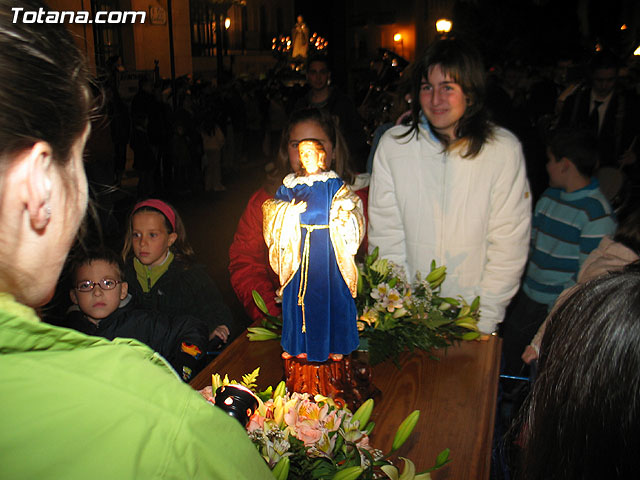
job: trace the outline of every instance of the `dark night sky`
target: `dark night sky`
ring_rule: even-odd
[[[472,38],[479,46],[489,61],[515,57],[534,62],[569,55],[580,57],[590,54],[597,38],[606,46],[626,55],[638,39],[632,14],[640,9],[635,4],[637,0],[586,0],[588,27],[587,37],[582,35],[577,11],[581,0],[457,0],[453,9],[454,29]],[[345,14],[345,0],[295,0],[295,12],[303,15],[310,28],[325,36],[333,46],[342,41],[346,24],[349,20]],[[372,0],[353,0],[354,4],[367,6]],[[632,27],[625,32],[620,32],[619,27],[623,22]]]

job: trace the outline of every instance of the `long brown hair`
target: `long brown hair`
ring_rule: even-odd
[[[465,147],[462,157],[467,158],[473,158],[478,154],[486,141],[490,139],[494,129],[488,119],[487,111],[485,107],[485,70],[479,52],[471,45],[459,39],[451,38],[437,41],[429,47],[416,63],[412,71],[412,120],[410,128],[403,136],[417,135],[419,130],[421,107],[419,100],[420,96],[420,89],[423,79],[427,79],[431,70],[436,66],[440,66],[444,74],[449,76],[455,83],[459,84],[468,101],[467,106],[455,129],[456,140],[452,141],[448,138],[432,129],[433,134],[437,137],[446,152],[452,145],[464,141]]]
[[[53,150],[52,161],[63,167],[71,159],[71,148],[84,131],[88,123],[91,106],[89,88],[90,80],[84,56],[77,48],[72,37],[63,25],[48,23],[34,24],[19,20],[14,22],[12,8],[36,11],[49,8],[41,1],[13,1],[3,0],[0,9],[0,105],[0,158],[3,165],[12,153],[29,148],[39,140],[46,141]]]

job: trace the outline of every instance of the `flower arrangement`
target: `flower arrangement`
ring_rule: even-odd
[[[439,454],[434,467],[416,475],[414,462],[404,457],[404,469],[401,474],[389,459],[390,455],[397,451],[411,434],[421,413],[417,410],[408,415],[398,428],[390,452],[385,454],[369,445],[369,436],[374,427],[374,423],[369,421],[374,405],[373,399],[366,400],[353,414],[347,407],[338,405],[331,399],[323,396],[286,392],[284,382],[280,383],[275,390],[270,387],[264,391],[257,392],[256,379],[259,373],[259,368],[244,377],[240,384],[254,391],[259,400],[259,406],[247,425],[247,433],[278,480],[311,479],[332,479],[336,480],[384,478],[383,475],[392,479],[425,480],[430,478],[430,472],[441,467],[450,461],[448,448]],[[219,374],[213,374],[211,392],[207,388],[201,393],[211,401],[212,393],[220,386],[238,383],[230,380],[226,376],[222,380]]]
[[[449,346],[456,341],[477,339],[480,335],[477,325],[479,317],[480,298],[476,297],[470,305],[462,298],[440,297],[440,288],[446,277],[446,266],[438,266],[432,261],[429,273],[423,279],[419,272],[413,283],[409,283],[403,269],[392,262],[378,256],[377,248],[359,265],[358,292],[356,299],[359,315],[358,324],[361,340],[365,339],[370,357],[370,363],[374,365],[392,357],[395,362],[402,352],[417,349],[425,351]]]
[[[356,303],[358,310],[358,326],[361,342],[361,349],[368,350],[370,364],[374,365],[390,358],[396,361],[401,353],[417,349],[429,352],[433,349],[447,347],[460,340],[473,340],[480,337],[477,325],[479,317],[480,298],[476,297],[470,305],[461,297],[456,298],[440,296],[440,288],[446,277],[446,267],[431,263],[430,271],[424,278],[418,273],[414,282],[409,282],[403,269],[389,260],[379,257],[377,247],[358,267],[359,271]],[[261,327],[250,327],[248,337],[253,341],[279,338],[279,332],[282,324],[281,319],[270,315],[262,298],[254,291],[254,300],[265,316]]]

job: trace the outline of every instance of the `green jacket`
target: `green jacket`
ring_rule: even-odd
[[[110,341],[40,322],[34,310],[18,303],[8,294],[0,293],[0,478],[23,479],[47,478],[66,479],[266,479],[273,478],[268,468],[238,422],[202,399],[199,394],[181,382],[166,362],[149,348],[135,340],[121,339]]]

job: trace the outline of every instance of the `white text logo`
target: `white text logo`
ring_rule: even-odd
[[[97,11],[93,20],[88,11],[45,11],[42,7],[37,11],[25,11],[24,8],[15,7],[11,9],[13,13],[13,23],[20,21],[23,23],[66,23],[89,24],[93,23],[100,24],[124,24],[129,23],[133,24],[137,22],[144,23],[146,19],[146,11]]]

